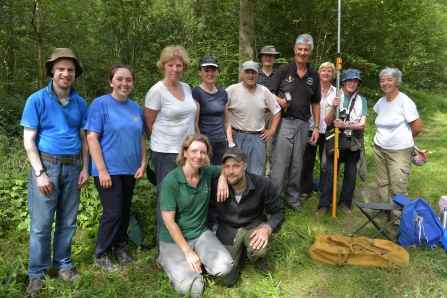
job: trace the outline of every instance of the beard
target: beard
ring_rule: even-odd
[[[231,181],[230,182],[227,178],[227,181],[230,186],[234,186],[240,183],[243,177],[239,177],[237,178],[235,180]]]

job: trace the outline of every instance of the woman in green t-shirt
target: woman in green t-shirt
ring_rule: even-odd
[[[190,297],[196,297],[201,295],[204,288],[202,272],[202,264],[210,275],[219,277],[224,276],[230,272],[233,265],[233,261],[229,253],[207,226],[206,221],[212,181],[220,176],[221,166],[203,165],[209,162],[208,155],[212,149],[207,137],[200,134],[191,134],[186,137],[181,146],[176,160],[178,167],[169,173],[165,178],[162,185],[160,207],[164,224],[160,236],[159,246],[160,250],[159,261],[173,283],[177,292],[182,295],[189,292]]]

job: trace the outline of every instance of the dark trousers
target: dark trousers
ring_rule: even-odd
[[[157,207],[157,240],[159,239],[160,233],[164,223],[162,217],[160,209],[161,193],[161,189],[162,183],[165,177],[173,170],[177,167],[176,161],[177,153],[163,153],[150,150],[150,155],[154,168],[156,176],[157,184],[157,200],[158,198]]]
[[[342,188],[339,199],[338,204],[344,203],[350,207],[352,202],[353,197],[356,183],[357,163],[360,157],[360,150],[355,151],[349,151],[344,153],[342,157],[338,159],[338,166],[342,161],[344,164],[344,174]],[[333,183],[334,167],[334,159],[332,155],[326,157],[326,163],[324,179],[323,188],[318,208],[325,207],[329,207],[332,202]]]
[[[103,212],[99,224],[97,241],[95,250],[95,254],[98,259],[103,253],[110,253],[113,247],[120,243],[129,243],[129,238],[127,233],[130,217],[130,211],[135,183],[135,178],[131,175],[111,175],[112,187],[108,189],[102,188],[100,185],[99,177],[94,177],[95,184],[99,194],[103,208]]]
[[[223,142],[210,142],[212,149],[212,156],[210,160],[211,165],[222,165],[222,160],[223,156],[227,149],[227,142],[225,141]]]
[[[303,165],[300,184],[301,189],[300,193],[310,194],[313,188],[313,170],[314,168],[317,149],[318,148],[319,157],[321,162],[323,152],[326,140],[325,139],[325,134],[320,133],[318,142],[315,146],[311,146],[308,142],[306,147],[303,159]],[[320,185],[320,191],[322,190],[323,178],[323,172],[320,167],[320,179],[319,177]],[[309,131],[308,136],[311,137],[312,135],[312,131]]]

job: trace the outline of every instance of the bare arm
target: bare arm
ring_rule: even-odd
[[[150,140],[150,137],[152,132],[153,124],[155,121],[158,111],[150,109],[145,107],[144,110],[144,117],[146,133],[147,140]]]
[[[146,139],[144,135],[142,135],[141,138],[141,146],[142,154],[140,166],[134,176],[135,179],[139,179],[143,177],[146,168],[147,162],[147,158],[146,143]]]
[[[422,130],[422,123],[420,119],[420,118],[417,119],[409,123],[411,128],[413,137],[417,136]]]
[[[37,148],[35,144],[35,138],[37,134],[37,130],[35,129],[24,127],[24,146],[29,160],[34,171],[38,171],[44,168],[40,158]],[[52,182],[46,173],[42,173],[39,177],[36,177],[37,185],[40,192],[44,195],[48,195],[52,194]]]
[[[195,103],[197,108],[197,112],[196,112],[194,124],[195,128],[195,133],[200,133],[199,124],[198,126],[200,115],[200,107],[199,103],[195,100],[194,101]]]
[[[173,240],[177,244],[184,254],[187,261],[190,267],[193,272],[202,273],[201,267],[201,263],[200,259],[196,253],[192,249],[186,241],[179,227],[175,221],[175,217],[176,213],[175,211],[167,211],[161,210],[163,220]]]
[[[341,98],[337,97],[335,98],[334,98],[332,107],[331,109],[326,111],[324,119],[327,125],[331,125],[334,122],[335,116],[334,116],[336,108],[340,105],[340,99]],[[316,123],[318,122],[313,122]]]
[[[317,143],[319,138],[319,134],[320,112],[320,103],[313,103],[311,104],[312,108],[312,112],[314,123],[314,128],[312,133],[311,140],[313,143]]]
[[[88,183],[89,179],[89,174],[88,170],[89,162],[89,153],[86,132],[83,128],[79,128],[79,134],[81,142],[81,154],[83,169],[82,167],[78,181],[78,187],[79,189],[86,185]]]
[[[260,136],[262,140],[266,141],[274,135],[275,133],[281,117],[281,113],[279,110],[279,112],[272,116],[272,123],[270,128],[266,130],[263,131]]]
[[[87,131],[87,137],[88,145],[90,152],[92,158],[98,170],[100,183],[101,187],[106,188],[112,188],[112,183],[111,178],[106,168],[102,153],[102,150],[98,139],[100,135],[98,132]]]
[[[224,115],[224,126],[226,134],[228,144],[234,144],[231,124],[229,119],[228,106],[228,102],[225,106]]]
[[[274,97],[277,102],[283,109],[287,109],[290,105],[290,103],[286,103],[288,102],[284,99],[279,97],[275,94],[273,94]]]
[[[363,129],[366,122],[366,116],[362,116],[359,122],[360,123],[354,123],[344,122],[343,120],[339,119],[334,120],[334,126],[337,127],[346,129],[357,130],[361,130]]]

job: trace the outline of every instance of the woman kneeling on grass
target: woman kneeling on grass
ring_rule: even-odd
[[[129,266],[132,260],[127,251],[129,239],[127,232],[129,223],[132,198],[136,180],[143,176],[146,165],[146,156],[145,133],[142,108],[128,97],[133,87],[134,77],[131,68],[125,65],[115,65],[111,70],[109,76],[109,83],[113,90],[111,94],[105,95],[95,99],[90,106],[87,123],[85,127],[90,154],[93,160],[91,172],[103,206],[103,211],[99,225],[97,241],[95,251],[95,265],[99,267],[102,272],[116,271],[118,268],[109,257],[113,248],[117,260],[123,266]]]
[[[183,142],[176,160],[178,167],[169,173],[165,178],[162,186],[160,208],[164,224],[161,231],[159,244],[160,252],[160,262],[179,294],[198,298],[203,292],[204,288],[202,270],[202,264],[210,275],[218,277],[224,276],[230,272],[233,265],[233,261],[229,253],[207,226],[206,221],[212,181],[221,175],[222,166],[203,165],[208,161],[208,156],[211,152],[211,146],[207,137],[200,134],[187,135]]]

